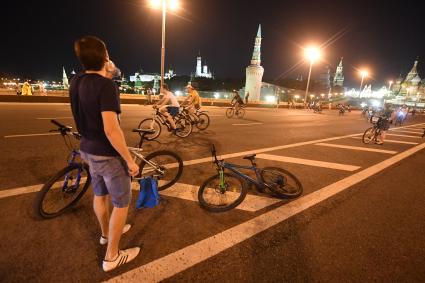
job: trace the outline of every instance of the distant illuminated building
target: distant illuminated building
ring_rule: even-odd
[[[62,81],[63,87],[64,89],[68,89],[69,87],[69,83],[68,78],[65,71],[65,70],[63,66],[63,77]]]
[[[419,75],[417,70],[418,60],[415,60],[414,64],[412,68],[404,80],[401,84],[401,86],[399,90],[399,94],[407,96],[417,95],[416,94],[418,91],[420,86],[418,85],[421,83],[421,79]]]
[[[213,78],[213,76],[210,70],[209,70],[207,65],[202,65],[202,59],[200,55],[200,53],[197,58],[197,62],[196,67],[195,77],[212,78]]]
[[[246,76],[245,91],[244,95],[247,95],[249,92],[249,99],[252,101],[260,101],[260,96],[262,84],[262,78],[264,73],[264,69],[261,65],[261,39],[262,41],[261,32],[261,25],[259,25],[257,36],[256,35],[254,49],[250,65],[246,69]]]
[[[130,81],[133,82],[138,82],[136,81],[145,82],[151,82],[155,80],[155,78],[159,76],[159,74],[153,73],[141,73],[137,72],[132,76],[130,76]],[[170,70],[168,72],[164,74],[164,79],[170,79],[176,76],[176,75],[172,69],[168,69]]]
[[[333,86],[338,86],[343,87],[344,82],[343,67],[342,60],[343,62],[343,58],[342,56],[339,65],[337,67],[333,80]]]

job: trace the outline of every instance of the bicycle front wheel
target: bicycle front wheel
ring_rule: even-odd
[[[199,130],[203,130],[207,129],[210,123],[210,119],[208,115],[204,113],[199,113],[201,114],[197,115],[199,119],[197,123],[196,122],[196,126]]]
[[[43,218],[53,218],[65,212],[77,203],[88,189],[91,181],[91,177],[89,173],[89,167],[85,164],[73,164],[64,168],[51,178],[48,181],[37,194],[34,203],[34,208],[37,215]]]
[[[188,136],[192,133],[193,128],[192,123],[190,119],[185,117],[178,117],[175,122],[177,131],[176,130],[176,135],[179,137],[184,138]]]
[[[162,190],[166,189],[170,187],[178,181],[182,174],[183,168],[183,162],[180,156],[173,152],[164,150],[160,150],[152,153],[145,157],[145,161],[143,159],[139,165],[140,171],[138,178],[148,176],[155,176],[158,180],[158,190]]]
[[[374,140],[376,135],[376,129],[374,127],[370,127],[365,131],[363,135],[362,140],[364,144],[368,144]]]
[[[139,129],[151,129],[155,130],[155,133],[151,134],[145,134],[144,137],[148,140],[153,140],[157,138],[160,135],[161,131],[161,124],[156,119],[150,118],[146,118],[139,123],[138,128]]]
[[[303,192],[303,188],[301,183],[296,176],[288,171],[281,168],[275,167],[264,167],[261,173],[261,178],[262,180],[274,194],[280,198],[295,198],[300,196]]]
[[[221,183],[220,176],[221,175],[217,174],[207,179],[201,186],[198,192],[198,200],[201,207],[209,211],[214,212],[222,212],[227,211],[234,208],[240,204],[245,198],[247,193],[247,189],[244,182],[239,178],[233,175],[224,172],[224,182],[221,187]]]
[[[232,108],[228,108],[226,111],[226,117],[228,118],[232,118],[234,114],[234,109]]]

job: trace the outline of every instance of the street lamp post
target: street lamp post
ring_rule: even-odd
[[[164,82],[165,68],[165,41],[166,21],[167,3],[167,1],[171,9],[177,9],[178,7],[178,0],[150,0],[151,4],[151,6],[155,8],[159,8],[161,5],[162,11],[162,36],[161,57],[161,73],[160,90],[162,91],[163,86]]]
[[[305,105],[305,108],[307,108],[307,98],[310,82],[312,70],[313,65],[315,61],[319,59],[321,55],[320,52],[319,48],[315,47],[310,47],[306,49],[305,50],[305,56],[310,62],[309,72],[308,77],[307,84],[306,88],[304,101]]]
[[[361,77],[361,81],[359,91],[359,98],[360,98],[362,86],[363,86],[364,79],[368,76],[368,72],[365,70],[361,70],[360,73]]]

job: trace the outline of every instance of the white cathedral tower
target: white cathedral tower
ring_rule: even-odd
[[[68,89],[69,87],[69,83],[68,78],[65,71],[64,66],[63,68],[63,77],[62,81],[63,83],[63,87],[64,89]]]
[[[259,25],[258,31],[256,36],[254,49],[252,58],[251,65],[246,68],[246,74],[245,95],[249,94],[249,99],[252,101],[260,101],[260,95],[262,82],[262,78],[264,73],[264,69],[261,65],[261,25]]]

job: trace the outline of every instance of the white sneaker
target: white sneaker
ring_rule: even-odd
[[[108,242],[108,238],[107,238],[103,236],[101,236],[99,241],[101,245],[106,245]],[[125,224],[123,228],[122,233],[123,234],[129,231],[131,227],[131,224]]]
[[[138,255],[140,251],[140,247],[133,247],[135,248],[131,248],[124,250],[120,250],[119,249],[117,258],[113,261],[109,261],[103,260],[103,262],[102,266],[104,271],[107,272],[112,270],[122,265],[131,261]]]

